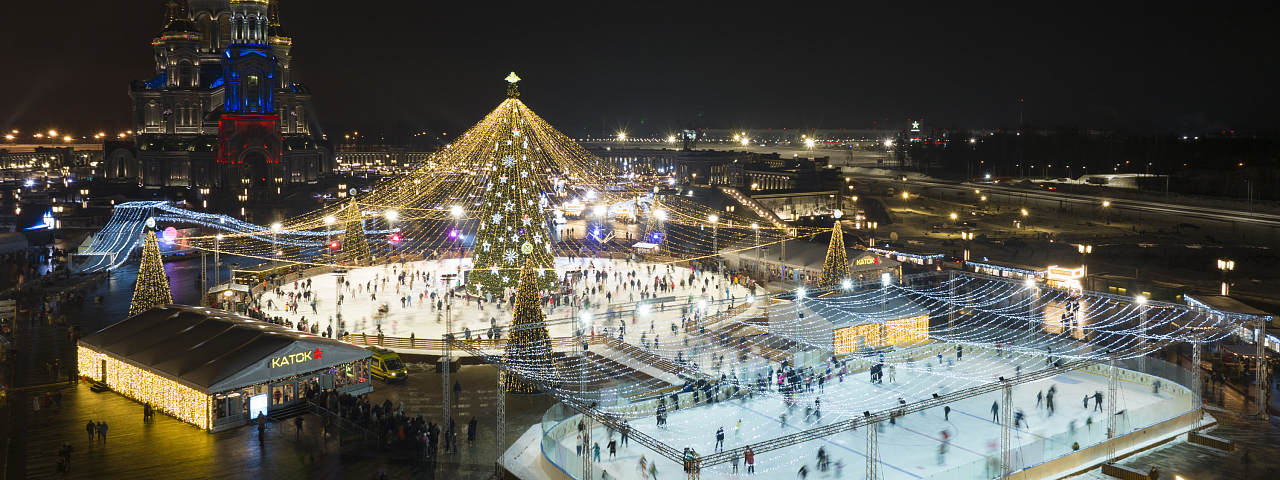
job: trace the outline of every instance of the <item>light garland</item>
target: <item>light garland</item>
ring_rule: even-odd
[[[119,360],[104,353],[82,346],[77,346],[77,362],[80,373],[89,378],[109,385],[113,391],[132,399],[149,404],[156,409],[206,430],[210,429],[211,407],[210,396],[195,389]],[[106,377],[102,377],[104,361]]]

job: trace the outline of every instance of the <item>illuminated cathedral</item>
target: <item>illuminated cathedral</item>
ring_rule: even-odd
[[[133,142],[106,142],[105,171],[107,178],[133,180],[148,188],[187,187],[198,191],[229,191],[244,201],[271,200],[283,187],[315,182],[321,173],[331,172],[333,154],[313,131],[309,108],[311,95],[306,86],[293,80],[290,69],[292,40],[280,25],[278,0],[168,0],[165,25],[152,41],[156,69],[151,79],[131,82]]]

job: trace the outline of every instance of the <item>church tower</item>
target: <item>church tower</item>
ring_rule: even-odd
[[[223,113],[219,124],[217,161],[222,168],[226,187],[233,189],[246,189],[283,184],[288,174],[281,163],[282,139],[279,130],[279,119],[275,109],[275,92],[279,84],[277,60],[267,38],[268,22],[268,2],[261,0],[230,0],[231,44],[226,48],[223,58],[223,76],[224,80]]]
[[[156,68],[151,78],[130,83],[135,137],[132,141],[108,141],[104,146],[108,178],[135,180],[147,189],[184,188],[178,195],[191,200],[191,189],[213,199],[201,205],[232,202],[244,204],[272,202],[288,188],[316,182],[321,174],[332,170],[331,152],[322,139],[313,138],[308,114],[311,95],[306,85],[295,83],[290,73],[292,39],[281,25],[279,0],[162,0],[165,7],[164,25],[151,42]]]

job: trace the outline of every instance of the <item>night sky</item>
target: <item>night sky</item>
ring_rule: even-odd
[[[726,2],[473,2],[281,0],[282,23],[294,40],[294,79],[312,88],[316,118],[330,135],[403,121],[413,127],[455,135],[503,100],[505,75],[514,69],[521,78],[522,101],[569,135],[625,131],[635,136],[665,133],[676,119],[707,128],[873,128],[879,122],[921,118],[934,127],[995,128],[1017,125],[1021,98],[1026,121],[1039,127],[1066,126],[1146,132],[1196,133],[1219,130],[1273,132],[1280,129],[1279,2],[1019,2],[995,9],[986,2],[769,2],[765,4]],[[163,0],[102,2],[7,2],[0,24],[5,50],[0,88],[0,129],[123,130],[127,125],[129,80],[151,78],[154,69],[149,42],[163,25]]]

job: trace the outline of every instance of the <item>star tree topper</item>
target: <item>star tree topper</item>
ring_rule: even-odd
[[[511,72],[506,78],[505,80],[513,85],[521,80],[514,72]]]

